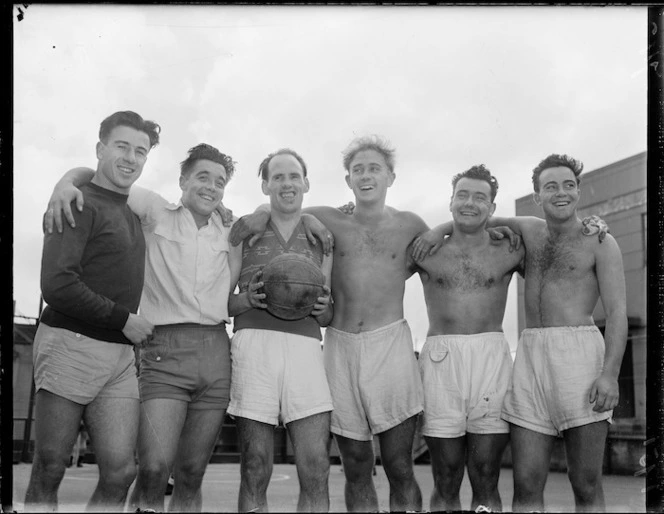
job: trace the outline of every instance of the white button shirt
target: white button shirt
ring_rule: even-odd
[[[155,325],[190,323],[213,325],[223,322],[229,323],[228,306],[231,276],[229,265],[229,238],[230,227],[224,227],[219,214],[214,211],[207,225],[198,229],[191,212],[180,203],[173,205],[158,194],[134,185],[129,192],[128,205],[141,219],[146,243],[145,281],[140,304],[140,314]]]

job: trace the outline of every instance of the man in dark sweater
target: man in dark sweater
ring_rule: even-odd
[[[136,475],[134,455],[139,415],[139,395],[136,375],[134,346],[143,344],[152,335],[153,325],[137,313],[144,280],[145,243],[139,219],[125,205],[131,185],[140,177],[149,152],[159,141],[160,126],[130,111],[115,112],[101,123],[97,148],[98,166],[91,183],[81,188],[85,199],[85,209],[74,213],[76,230],[66,226],[62,232],[45,233],[41,277],[42,294],[48,305],[42,314],[33,349],[34,375],[36,391],[35,450],[32,472],[25,499],[26,510],[53,510],[57,505],[57,493],[82,418],[88,429],[99,467],[99,481],[88,505],[89,510],[122,510],[128,490]]]

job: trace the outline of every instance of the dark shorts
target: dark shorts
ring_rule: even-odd
[[[159,398],[183,400],[190,403],[190,408],[202,410],[225,409],[229,403],[231,368],[229,339],[224,324],[214,325],[181,324],[155,326],[154,337],[146,347],[140,349],[139,376],[139,385],[141,401]]]

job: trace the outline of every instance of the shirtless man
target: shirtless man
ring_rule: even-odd
[[[332,272],[334,316],[325,334],[324,345],[325,366],[334,404],[331,427],[341,453],[346,480],[345,498],[348,511],[378,511],[378,502],[372,476],[374,461],[373,434],[379,435],[382,462],[390,483],[390,510],[422,510],[421,491],[414,477],[411,453],[418,414],[423,410],[423,392],[409,328],[403,314],[403,299],[406,281],[413,273],[410,265],[408,248],[413,239],[428,228],[423,220],[413,213],[391,209],[385,206],[387,190],[394,182],[394,151],[378,138],[362,138],[352,142],[344,154],[344,166],[348,173],[345,178],[357,201],[352,216],[332,207],[309,207],[305,211],[313,214],[333,233],[335,241]],[[265,228],[268,215],[260,212],[238,221],[239,225],[231,234],[231,242],[235,243]]]
[[[605,445],[612,411],[619,401],[618,375],[626,343],[627,325],[624,272],[621,252],[613,236],[583,237],[596,233],[586,221],[578,218],[576,208],[580,197],[579,178],[583,165],[566,155],[551,154],[533,170],[534,201],[543,208],[545,220],[535,217],[493,218],[492,223],[507,225],[522,236],[526,250],[525,283],[526,329],[522,332],[514,365],[511,383],[505,398],[502,417],[511,424],[514,494],[513,511],[544,510],[543,494],[555,437],[561,433],[565,443],[568,471],[577,510],[605,510],[601,476]],[[594,323],[592,313],[600,297],[606,316],[604,338]]]
[[[419,358],[425,395],[423,434],[430,451],[435,486],[431,498],[430,511],[461,510],[459,492],[466,462],[473,493],[471,510],[482,505],[494,511],[502,511],[502,503],[497,489],[502,455],[509,438],[509,424],[500,418],[502,404],[511,374],[512,362],[509,345],[504,335],[502,325],[510,281],[515,270],[522,273],[524,247],[511,251],[507,240],[493,241],[486,231],[486,223],[496,209],[494,202],[498,187],[497,179],[481,164],[455,176],[452,182],[453,192],[450,204],[453,221],[446,224],[452,235],[446,239],[438,252],[418,262],[416,268],[421,276],[429,320],[429,330]]]

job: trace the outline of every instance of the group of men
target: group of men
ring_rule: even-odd
[[[345,179],[355,198],[353,209],[301,206],[310,184],[304,159],[290,148],[266,156],[259,168],[262,190],[270,201],[252,214],[226,223],[220,203],[236,163],[213,146],[196,145],[181,164],[182,198],[177,205],[134,185],[151,150],[158,142],[159,127],[130,111],[113,114],[100,125],[97,169],[74,168],[57,185],[46,214],[42,282],[46,308],[35,340],[36,428],[35,458],[25,508],[50,508],[57,504],[57,491],[81,417],[88,427],[101,475],[89,508],[122,510],[132,481],[138,476],[129,508],[162,511],[168,477],[173,472],[175,485],[169,511],[200,511],[202,478],[227,411],[236,419],[241,453],[240,511],[265,511],[273,456],[273,428],[283,422],[292,440],[300,487],[298,511],[327,511],[330,432],[337,442],[346,479],[345,500],[348,511],[379,511],[373,477],[375,435],[389,484],[390,511],[422,511],[422,494],[413,474],[412,447],[420,413],[435,480],[429,510],[460,510],[459,490],[466,465],[473,492],[471,509],[502,510],[497,487],[502,454],[510,436],[514,469],[513,510],[543,510],[543,492],[555,436],[563,434],[577,509],[602,509],[601,468],[608,423],[618,400],[618,374],[626,340],[625,296],[621,252],[612,237],[576,215],[581,164],[567,156],[551,155],[533,170],[534,197],[545,217],[493,218],[498,181],[480,164],[454,177],[450,209],[453,220],[430,231],[420,216],[386,206],[387,191],[395,179],[394,150],[378,137],[358,138],[344,152]],[[321,267],[327,283],[310,316],[295,321],[279,319],[267,312],[260,271],[275,255],[301,253]],[[525,276],[527,327],[520,339],[514,365],[502,329],[508,286],[515,270]],[[402,306],[407,278],[421,275],[430,328],[418,362]],[[600,296],[607,316],[604,338],[596,327],[591,314]],[[234,334],[230,342],[225,327],[232,316]]]

